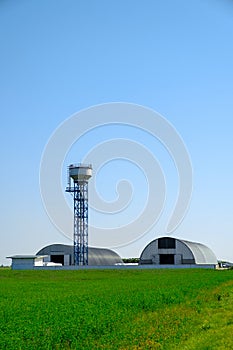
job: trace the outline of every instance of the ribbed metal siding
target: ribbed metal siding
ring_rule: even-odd
[[[115,252],[109,249],[89,247],[88,252],[88,265],[91,266],[106,266],[118,264],[123,262],[119,255]],[[71,263],[73,260],[73,246],[67,245],[58,244],[54,244],[45,247],[40,250],[37,254],[38,255],[70,255],[71,257]]]

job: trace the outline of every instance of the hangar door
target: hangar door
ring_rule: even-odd
[[[174,264],[174,254],[160,254],[160,264]]]
[[[71,264],[71,256],[68,254],[51,254],[51,256],[50,261],[55,263],[59,263],[63,265],[67,266]]]
[[[51,255],[51,262],[55,263],[59,263],[63,265],[64,265],[64,255]]]

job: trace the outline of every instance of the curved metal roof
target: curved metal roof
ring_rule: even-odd
[[[203,244],[184,240],[178,240],[183,243],[190,249],[194,256],[196,264],[217,264],[217,259],[215,255],[212,250]]]
[[[175,238],[173,237],[159,237],[149,243],[142,251],[140,259],[141,259],[144,253],[150,245],[161,238],[171,238],[185,245],[191,252],[194,258],[196,264],[208,264],[212,265],[212,264],[216,265],[217,263],[217,259],[215,255],[211,249],[203,244],[184,240]]]
[[[120,256],[115,252],[109,249],[101,248],[89,247],[88,250],[88,265],[91,266],[106,266],[118,264],[123,262]],[[73,260],[73,251],[74,249],[72,245],[54,244],[47,246],[38,251],[37,255],[45,254],[46,255],[54,255],[58,254],[71,255]]]

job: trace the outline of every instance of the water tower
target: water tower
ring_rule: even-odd
[[[88,181],[92,175],[92,166],[89,164],[79,164],[73,165],[73,164],[68,167],[68,185],[65,192],[69,192],[73,194],[74,204],[74,265],[88,265]]]

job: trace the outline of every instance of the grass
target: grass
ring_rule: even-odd
[[[5,269],[0,269],[0,349],[27,350],[38,349],[118,349],[122,350],[167,349],[203,349],[220,350],[233,349],[233,271],[196,270],[99,270],[77,271],[13,271]]]

